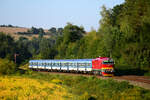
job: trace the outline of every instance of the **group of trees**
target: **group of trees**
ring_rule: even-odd
[[[146,0],[136,0],[132,1],[130,0],[126,0],[124,4],[118,5],[111,9],[107,9],[104,5],[102,8],[101,14],[102,18],[99,23],[100,23],[100,26],[98,30],[99,31],[93,30],[83,37],[79,38],[75,41],[70,41],[70,39],[72,40],[76,38],[74,36],[67,38],[65,30],[67,28],[64,28],[64,34],[62,38],[57,41],[61,41],[57,47],[56,47],[58,52],[57,56],[55,58],[61,59],[68,58],[94,58],[100,56],[105,56],[114,58],[116,62],[116,64],[120,65],[124,65],[126,67],[128,66],[137,69],[150,69],[150,16],[150,1]],[[66,30],[72,35],[72,28]],[[80,33],[81,32],[76,32],[76,34]],[[70,42],[66,42],[64,41],[68,41]],[[70,25],[66,26],[67,27]]]
[[[32,57],[38,59],[52,59],[55,57],[53,56],[52,56],[54,52],[53,51],[52,53],[55,42],[55,40],[50,38],[46,38],[40,36],[40,34],[38,38],[35,38],[35,37],[31,40],[26,39],[28,38],[22,37],[21,37],[17,40],[15,40],[10,36],[3,33],[0,33],[0,46],[1,44],[0,51],[0,58],[6,58],[10,60],[15,60],[14,55],[17,54],[17,61],[15,61],[19,64],[20,64],[25,61],[29,61],[27,60]]]
[[[104,6],[102,13],[101,11],[102,19],[100,22],[100,27],[98,32],[101,37],[103,38],[100,40],[104,42],[104,45],[102,45],[102,48],[107,48],[102,52],[106,52],[104,55],[104,56],[108,54],[114,58],[116,59],[117,63],[126,65],[130,65],[133,67],[140,69],[146,68],[150,67],[150,44],[149,46],[150,40],[150,1],[146,0],[136,0],[132,1],[130,0],[126,0],[124,4],[118,5],[113,8],[114,9],[106,9]]]
[[[33,27],[27,32],[39,34],[39,38],[34,38],[31,40],[26,39],[28,38],[20,37],[18,41],[14,41],[12,37],[5,35],[1,33],[0,36],[0,58],[6,58],[10,60],[14,60],[14,54],[16,53],[18,54],[17,59],[17,63],[19,64],[23,62],[28,61],[28,59],[67,59],[90,58],[94,58],[102,56],[112,57],[117,65],[124,65],[124,67],[130,66],[130,68],[143,69],[150,69],[150,44],[149,46],[150,40],[150,1],[146,0],[126,0],[122,5],[118,5],[111,9],[107,9],[103,5],[101,13],[102,18],[100,21],[100,26],[98,31],[92,30],[88,33],[85,32],[84,28],[69,23],[63,28],[57,28],[53,27],[49,29],[47,33],[44,33],[44,29],[37,29]],[[46,34],[51,34],[51,37],[45,39],[40,33]]]
[[[15,34],[22,35],[40,35],[41,36],[45,35],[49,35],[56,38],[57,37],[63,34],[63,28],[58,28],[58,29],[54,27],[50,28],[46,33],[46,30],[45,32],[43,28],[39,28],[31,27],[31,29],[28,29],[27,32],[18,32]]]
[[[0,25],[0,27],[7,27],[16,28],[20,28],[18,26],[14,26],[10,24],[8,25]]]
[[[38,28],[32,27],[32,28],[27,30],[27,32],[18,32],[15,34],[22,35],[39,35],[37,34],[41,35],[45,35],[45,30],[44,32],[43,28]]]

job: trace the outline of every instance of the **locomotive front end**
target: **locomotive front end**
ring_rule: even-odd
[[[102,63],[102,75],[105,76],[114,76],[114,61],[111,59],[107,60],[104,60]]]

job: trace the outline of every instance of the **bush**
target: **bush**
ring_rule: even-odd
[[[7,74],[13,74],[14,73],[16,68],[16,64],[13,63],[15,62],[10,61],[7,59],[0,59],[0,74],[6,75]]]

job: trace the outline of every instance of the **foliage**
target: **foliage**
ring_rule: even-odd
[[[59,36],[57,39],[56,44],[57,53],[59,54],[54,58],[60,58],[58,59],[62,58],[60,59],[68,58],[72,58],[77,54],[70,49],[72,49],[72,45],[81,39],[85,33],[84,29],[79,27],[75,25],[73,25],[69,23],[68,24],[68,25],[64,27],[63,34],[63,36]],[[76,48],[75,46],[73,49]]]
[[[5,33],[0,33],[0,58],[6,58],[12,60],[13,60],[13,58],[15,51],[15,43],[12,37],[8,35],[3,34]]]
[[[14,28],[18,28],[20,26],[15,26],[10,24],[8,25],[0,25],[0,27],[9,27]]]
[[[14,64],[15,63],[6,59],[0,59],[0,74],[5,74],[3,75],[8,74],[13,74],[14,73],[16,69],[16,65]]]

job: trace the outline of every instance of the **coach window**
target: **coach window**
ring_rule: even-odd
[[[47,63],[45,63],[45,66],[47,66]]]
[[[81,66],[81,63],[78,63],[79,66]]]
[[[50,66],[50,63],[48,63],[48,66]]]
[[[57,66],[59,66],[59,62],[58,61]]]
[[[88,66],[88,63],[85,63],[85,66]]]
[[[65,63],[62,63],[62,66],[65,66]]]
[[[72,66],[74,66],[74,63],[72,63]]]
[[[71,66],[71,63],[68,63],[68,66]]]
[[[82,63],[78,64],[81,66],[82,66]]]
[[[46,63],[43,63],[44,66],[46,66]]]
[[[63,63],[62,61],[61,64],[62,68],[64,64]]]
[[[58,67],[58,63],[57,62],[55,63],[56,67]]]
[[[58,68],[59,64],[57,61],[57,66]]]
[[[55,62],[54,61],[53,66],[55,66]]]

